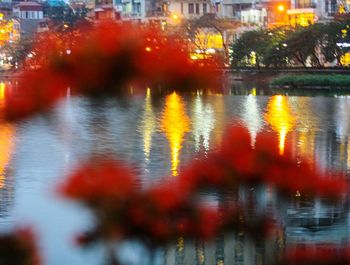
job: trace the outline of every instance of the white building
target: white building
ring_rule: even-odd
[[[145,0],[121,0],[121,5],[119,5],[119,9],[121,10],[121,18],[125,20],[131,19],[144,20],[147,14],[147,12],[146,5],[148,8],[149,4],[149,1]]]
[[[40,4],[36,2],[19,2],[18,4],[13,7],[13,14],[14,18],[18,20],[20,24],[21,32],[21,36],[25,36],[23,37],[29,36],[37,32],[45,23],[45,21],[43,13],[43,6]]]
[[[210,0],[172,0],[174,1],[170,1],[168,5],[168,9],[170,16],[177,16],[180,18],[190,19],[194,18],[198,18],[208,13],[212,13],[214,10],[213,11],[213,6]]]
[[[241,11],[241,22],[247,24],[253,24],[259,26],[265,26],[267,22],[267,10],[264,8],[260,9],[250,9]]]
[[[34,20],[43,19],[43,6],[38,3],[34,2],[20,2],[20,3],[13,7],[13,14],[15,18],[23,19],[27,19]]]

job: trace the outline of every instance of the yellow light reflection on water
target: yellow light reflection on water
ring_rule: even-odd
[[[147,92],[144,105],[144,109],[141,126],[141,130],[143,135],[143,147],[145,156],[145,160],[147,164],[149,161],[151,147],[152,141],[152,136],[156,129],[156,119],[152,106],[151,97],[151,93],[150,88],[147,88]]]
[[[177,176],[178,172],[179,158],[180,153],[185,134],[190,131],[190,120],[185,111],[185,106],[181,97],[174,92],[166,97],[165,108],[162,115],[161,124],[161,129],[165,134],[169,142],[171,153],[171,168],[173,176]]]
[[[3,188],[5,185],[5,171],[8,164],[10,160],[14,145],[14,136],[15,130],[13,125],[7,124],[0,124],[0,188]]]
[[[3,188],[5,185],[5,171],[8,164],[10,160],[12,152],[14,145],[14,139],[15,129],[13,125],[6,123],[1,123],[1,120],[0,123],[0,188]],[[2,81],[0,84],[0,110],[1,112],[3,108],[5,103],[5,93],[6,87],[5,85]]]
[[[292,113],[286,97],[287,96],[277,95],[272,97],[268,103],[267,107],[267,111],[265,115],[265,120],[271,125],[272,129],[278,133],[279,137],[279,151],[281,155],[284,153],[285,143],[288,132],[292,131],[295,125],[296,120]]]

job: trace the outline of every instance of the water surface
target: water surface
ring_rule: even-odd
[[[238,123],[248,127],[253,145],[258,132],[272,131],[278,135],[280,154],[285,151],[286,146],[290,146],[295,156],[304,157],[326,169],[331,168],[348,172],[350,168],[350,96],[343,93],[303,93],[292,91],[272,91],[242,85],[229,87],[227,94],[204,94],[198,93],[183,95],[172,93],[160,98],[154,97],[149,91],[142,95],[134,95],[120,99],[113,98],[97,102],[87,98],[68,97],[47,114],[40,114],[15,124],[5,123],[0,124],[0,229],[5,230],[11,227],[26,224],[32,225],[38,233],[45,264],[55,265],[70,264],[101,264],[103,250],[98,247],[86,251],[78,249],[72,242],[73,234],[89,227],[92,219],[87,210],[57,197],[55,187],[62,181],[65,174],[80,161],[92,155],[113,154],[135,167],[146,187],[178,175],[179,170],[199,153],[207,152],[219,144],[228,125]],[[317,244],[325,241],[340,244],[348,243],[349,237],[349,212],[346,205],[328,206],[320,199],[303,204],[295,202],[278,202],[266,189],[256,190],[242,190],[239,195],[243,201],[248,196],[252,196],[260,209],[277,208],[283,229],[269,242],[254,243],[242,234],[223,235],[210,244],[181,242],[160,252],[157,258],[158,264],[267,264],[270,256],[280,248],[293,243],[310,242]],[[144,250],[137,244],[130,243],[123,247],[121,253],[129,264],[143,264]],[[0,88],[0,110],[3,103],[5,89],[12,89],[1,83]],[[220,205],[220,199],[214,196],[213,201]]]

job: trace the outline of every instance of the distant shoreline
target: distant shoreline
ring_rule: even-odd
[[[272,74],[287,73],[327,73],[349,74],[350,72],[350,68],[259,68],[261,69],[253,68],[223,68],[223,70],[227,73],[268,73]]]
[[[0,78],[17,78],[21,75],[21,71],[0,71]]]

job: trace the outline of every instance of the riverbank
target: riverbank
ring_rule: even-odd
[[[322,73],[324,74],[310,74],[290,75],[286,75],[277,77],[273,79],[270,83],[271,86],[302,88],[341,88],[350,89],[350,75],[340,74],[328,74]]]
[[[12,78],[10,79],[14,78],[18,78],[21,74],[21,71],[11,71],[7,70],[5,71],[0,71],[0,77],[1,79]]]

